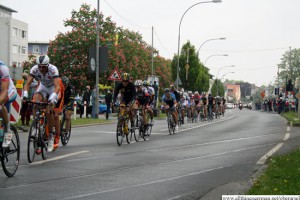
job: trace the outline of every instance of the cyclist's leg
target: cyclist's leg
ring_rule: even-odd
[[[65,113],[65,122],[66,124],[65,127],[67,133],[70,129],[71,125],[71,117],[73,113],[73,110],[68,110],[68,107]]]
[[[2,115],[4,127],[4,139],[2,145],[4,147],[10,146],[9,145],[10,143],[12,138],[12,134],[10,130],[10,110],[10,104],[16,99],[17,95],[16,89],[11,89],[8,91],[8,95],[7,100],[4,107],[3,103],[1,106],[2,108],[1,110],[0,108]]]

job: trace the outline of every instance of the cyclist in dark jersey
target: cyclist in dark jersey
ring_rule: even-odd
[[[207,118],[207,98],[205,93],[203,93],[201,98],[202,104],[202,105],[204,108],[204,118]]]
[[[119,93],[121,93],[121,99],[120,103],[125,105],[128,106],[127,111],[129,113],[129,117],[131,121],[132,126],[133,124],[133,114],[131,110],[134,103],[136,99],[136,90],[135,85],[131,82],[130,81],[130,74],[126,73],[123,73],[121,77],[122,77],[122,82],[116,85],[114,92],[113,101],[115,105],[116,101],[116,100]]]
[[[212,112],[214,109],[215,100],[213,96],[211,95],[213,94],[209,94],[207,100],[207,105],[209,110],[210,108]]]
[[[169,88],[165,88],[164,91],[164,93],[162,97],[162,104],[164,108],[164,110],[165,108],[167,113],[169,108],[170,108],[171,115],[173,116],[174,121],[176,124],[176,131],[178,131],[178,119],[177,108],[176,110],[177,103],[175,95],[172,93],[171,93]]]

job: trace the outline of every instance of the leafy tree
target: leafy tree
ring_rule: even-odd
[[[290,51],[286,51],[282,57],[281,59],[281,63],[279,65],[278,63],[279,70],[278,79],[280,83],[280,85],[285,85],[286,81],[286,80],[291,79],[293,83],[294,83],[297,77],[300,77],[300,49],[293,49]]]
[[[208,71],[200,62],[194,45],[193,45],[188,41],[187,43],[182,46],[181,52],[179,60],[180,71],[179,72],[179,76],[182,82],[182,87],[187,90],[203,92],[208,90],[209,86],[209,76]],[[175,81],[177,77],[177,63],[178,55],[173,56],[172,65],[172,79]],[[188,78],[186,81],[186,72],[187,72],[185,67],[188,63],[189,68],[188,69]]]
[[[97,34],[96,27],[97,11],[86,4],[82,4],[81,8],[77,11],[73,10],[71,19],[68,19],[64,22],[64,26],[73,28],[72,30],[65,33],[60,33],[56,36],[55,40],[50,42],[49,50],[48,54],[53,64],[59,67],[60,75],[67,75],[70,79],[72,83],[77,89],[81,89],[86,85],[95,85],[95,74],[89,72],[88,59],[88,51],[89,47],[95,46]],[[106,80],[112,70],[117,67],[121,73],[126,72],[130,73],[133,77],[133,79],[143,79],[151,74],[151,46],[144,41],[139,33],[128,30],[121,27],[117,27],[115,22],[112,21],[110,17],[104,18],[103,14],[100,14],[99,18],[100,32],[100,46],[108,46],[109,62],[108,71],[100,75],[100,83],[111,85],[113,82]],[[156,56],[156,69],[154,75],[158,75],[163,79],[162,84],[166,84],[166,82],[171,81],[170,70],[170,61]],[[118,35],[118,40],[117,45],[115,42],[116,35]]]
[[[212,87],[211,92],[213,96],[224,96],[225,94],[225,92],[223,84],[220,79],[216,79],[213,84]]]

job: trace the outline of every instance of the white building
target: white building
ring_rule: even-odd
[[[12,18],[12,12],[18,12],[10,8],[4,6],[0,4],[0,59],[4,62],[9,66],[21,67],[23,62],[28,59],[28,24],[19,20]]]

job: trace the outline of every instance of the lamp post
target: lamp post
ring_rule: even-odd
[[[206,63],[208,59],[214,56],[228,56],[228,54],[212,54],[214,55],[210,55],[206,60],[205,59],[204,66],[206,66]]]
[[[199,54],[199,52],[202,46],[209,41],[218,40],[223,40],[227,39],[224,37],[220,37],[222,38],[215,38],[209,39],[203,42],[200,46],[197,52],[198,52],[198,56]]]
[[[100,13],[100,0],[98,0],[97,3],[97,30],[96,47],[96,71],[95,69],[96,75],[96,82],[95,87],[96,91],[95,104],[96,113],[95,118],[98,119],[99,109],[99,72],[100,68],[99,63],[99,52],[100,40],[99,42],[100,33],[99,20],[100,16],[99,11]]]
[[[219,73],[223,68],[234,67],[236,66],[234,65],[230,65],[232,66],[224,66],[219,69],[217,74],[216,81],[218,79]],[[217,97],[218,95],[218,91],[219,93],[218,88],[218,80],[217,83]]]
[[[180,35],[181,25],[183,18],[188,11],[195,6],[200,4],[207,3],[219,3],[223,1],[221,0],[213,0],[211,1],[205,1],[196,3],[189,7],[183,14],[180,20],[179,26],[178,41],[178,46],[177,57],[178,55],[177,62],[177,74],[176,85],[178,91],[179,75],[179,60],[180,56],[179,52],[180,48]]]

